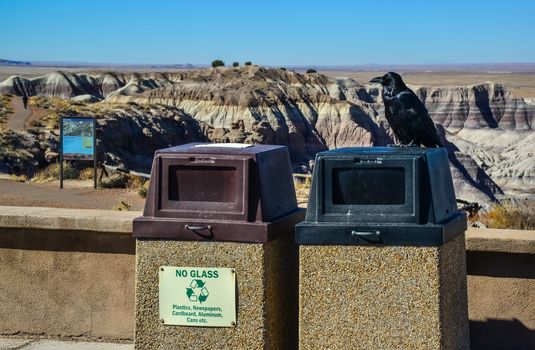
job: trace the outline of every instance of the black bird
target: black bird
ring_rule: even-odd
[[[423,145],[427,147],[444,147],[438,136],[437,130],[424,105],[413,91],[406,86],[399,74],[390,71],[383,76],[374,78],[369,82],[374,83],[378,83],[382,85],[382,96],[385,107],[385,116],[394,134],[398,140],[399,144],[408,146],[417,145]]]

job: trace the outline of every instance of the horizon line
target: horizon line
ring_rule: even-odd
[[[253,65],[269,67],[280,67],[300,69],[303,68],[343,68],[397,66],[395,67],[407,66],[405,67],[418,66],[474,66],[480,65],[487,66],[496,65],[500,66],[507,65],[535,65],[535,61],[512,61],[510,62],[446,62],[412,63],[366,63],[344,64],[317,64],[313,63],[293,64],[260,64],[252,62]],[[0,58],[0,60],[10,61],[24,64],[4,64],[0,63],[0,66],[24,65],[37,67],[43,65],[40,67],[69,65],[84,66],[84,65],[91,66],[140,66],[144,67],[157,66],[179,66],[210,67],[211,63],[192,63],[188,62],[178,63],[135,63],[113,62],[79,61],[64,61],[42,60],[32,60]],[[224,62],[230,66],[234,62],[240,61]],[[239,66],[243,66],[243,63],[248,61],[242,61]]]

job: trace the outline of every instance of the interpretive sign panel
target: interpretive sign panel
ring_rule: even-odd
[[[89,160],[93,159],[94,153],[94,118],[81,118],[62,118],[62,143],[63,159],[84,159]]]
[[[63,188],[63,160],[93,160],[93,176],[94,188],[97,189],[96,169],[97,165],[96,154],[96,119],[92,117],[62,117],[60,120],[60,188]]]
[[[161,322],[166,325],[194,326],[207,327],[232,327],[236,325],[236,295],[235,290],[236,280],[234,268],[185,267],[161,266],[159,273],[159,310]]]

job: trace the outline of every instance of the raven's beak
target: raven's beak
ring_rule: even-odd
[[[371,80],[370,79],[370,83],[374,83],[381,84],[383,83],[383,77],[381,76],[377,77],[376,77]]]

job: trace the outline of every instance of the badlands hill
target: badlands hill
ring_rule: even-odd
[[[85,114],[93,114],[99,117],[101,148],[106,161],[147,172],[154,149],[183,142],[198,140],[283,144],[288,146],[296,171],[306,171],[316,152],[328,149],[353,146],[385,145],[394,143],[384,116],[380,93],[376,86],[361,83],[349,78],[334,79],[317,73],[301,74],[291,71],[250,66],[237,68],[220,68],[168,73],[143,73],[98,72],[78,73],[57,72],[33,79],[14,76],[0,83],[0,94],[53,96],[69,99],[76,104],[85,106]],[[449,151],[458,197],[485,202],[505,194],[512,195],[535,194],[535,137],[534,128],[535,106],[513,95],[503,86],[489,82],[470,86],[438,87],[412,86],[415,91],[425,103]],[[80,111],[66,109],[61,114],[76,114]]]

